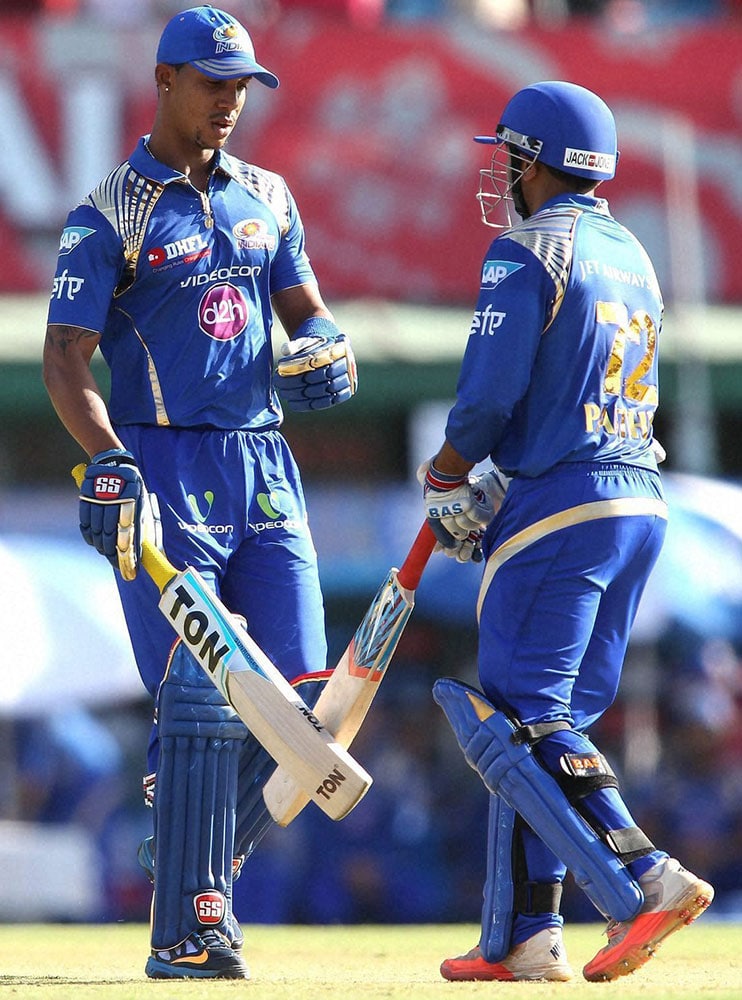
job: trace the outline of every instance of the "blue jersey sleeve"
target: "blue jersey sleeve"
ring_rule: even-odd
[[[305,239],[304,228],[294,198],[286,187],[287,214],[288,226],[279,243],[276,254],[272,262],[270,288],[271,294],[293,286],[315,281],[316,279],[305,250]]]
[[[120,282],[125,266],[125,260],[120,240],[107,220],[93,206],[82,204],[70,213],[61,236],[56,269],[48,312],[48,323],[80,327],[100,333],[104,330],[114,291]]]
[[[446,436],[455,449],[469,461],[477,463],[495,451],[519,403],[530,386],[534,362],[555,290],[554,282],[532,254],[522,247],[501,238],[493,242],[482,266],[479,294],[462,363],[457,389],[457,401],[449,415]]]

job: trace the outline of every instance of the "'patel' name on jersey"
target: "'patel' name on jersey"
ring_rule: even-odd
[[[636,440],[649,438],[654,415],[654,409],[637,409],[627,407],[617,400],[611,404],[602,406],[592,402],[584,403],[585,428],[588,433],[592,434],[600,430],[615,438]]]

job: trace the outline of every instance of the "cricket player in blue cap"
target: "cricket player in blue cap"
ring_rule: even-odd
[[[166,554],[176,567],[195,566],[234,614],[245,618],[258,645],[313,705],[326,665],[324,609],[299,472],[281,431],[282,403],[297,411],[328,408],[350,399],[357,387],[356,369],[350,345],[323,300],[305,249],[304,225],[283,177],[230,156],[225,149],[253,86],[279,87],[278,77],[257,62],[249,33],[232,15],[206,4],[177,13],[163,29],[154,72],[158,101],[152,131],[70,214],[63,232],[50,305],[44,356],[44,382],[63,423],[90,457],[79,503],[82,536],[112,563],[139,671],[156,707],[144,792],[154,807],[154,834],[141,847],[140,858],[154,880],[151,947],[145,973],[152,978],[248,978],[240,928],[232,911],[232,878],[270,824],[260,791],[275,765],[169,628],[158,609],[156,588],[139,567],[142,530],[160,519]],[[106,402],[89,368],[97,347],[110,368],[110,397]],[[271,340],[275,316],[290,338],[276,367]]]

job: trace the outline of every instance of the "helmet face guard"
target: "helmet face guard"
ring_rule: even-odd
[[[492,142],[495,146],[489,167],[479,171],[479,189],[476,196],[480,206],[482,222],[491,229],[512,229],[513,221],[510,210],[512,204],[520,218],[527,217],[528,212],[520,192],[520,179],[532,163],[538,158],[543,144],[540,140],[500,124],[494,137],[476,137],[475,141]],[[504,206],[503,222],[493,217],[501,205]]]
[[[507,228],[511,225],[509,203],[524,218],[529,215],[520,193],[520,180],[530,164],[536,160],[562,172],[598,182],[613,178],[618,160],[614,117],[608,107],[595,93],[574,84],[558,81],[547,81],[522,89],[508,102],[494,136],[476,136],[474,141],[496,145],[489,169],[481,170],[478,195],[483,223],[494,228]],[[507,223],[492,221],[492,213],[501,203],[505,203]]]

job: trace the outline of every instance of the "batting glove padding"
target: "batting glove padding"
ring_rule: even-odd
[[[441,552],[447,557],[456,559],[457,562],[464,563],[471,561],[477,563],[481,562],[483,558],[483,554],[481,545],[484,531],[471,532],[465,539],[459,541],[454,540],[454,544],[450,546],[445,546],[439,542],[435,545],[434,552]]]
[[[277,364],[278,388],[283,401],[294,411],[303,411],[327,408],[346,401],[356,392],[358,383],[356,363],[348,337],[337,331],[337,327],[330,320],[312,319],[303,324],[298,332],[307,331],[307,335],[297,337],[282,347],[282,357]]]
[[[457,543],[466,542],[472,533],[481,533],[496,513],[495,499],[489,490],[485,490],[479,482],[485,477],[457,476],[440,473],[430,461],[425,461],[418,470],[418,478],[423,484],[423,499],[426,516],[431,529],[442,546],[447,549],[457,547]]]
[[[125,580],[134,580],[138,569],[143,536],[159,545],[159,516],[156,497],[147,493],[142,477],[133,455],[127,451],[115,449],[94,455],[86,469],[79,496],[79,517],[81,533],[85,541],[106,557],[114,568],[118,568]]]

